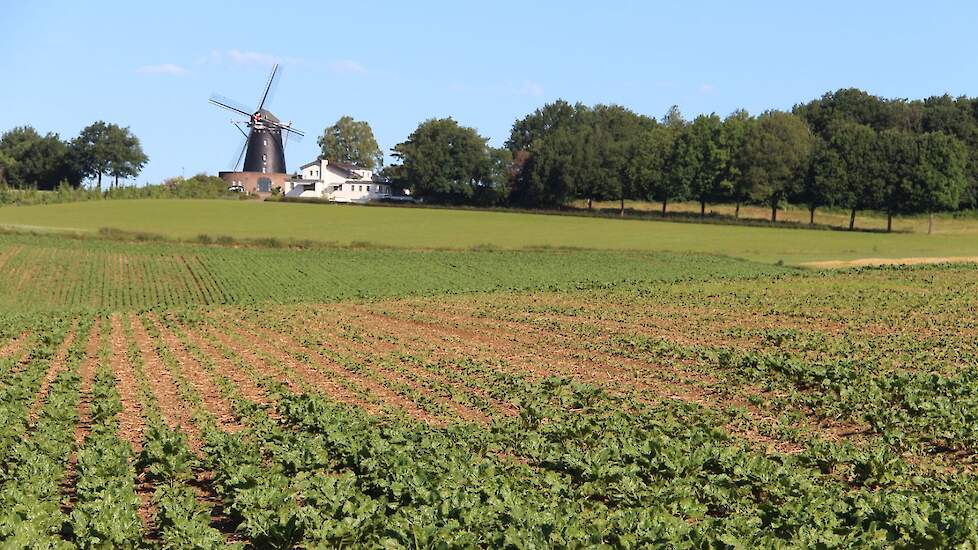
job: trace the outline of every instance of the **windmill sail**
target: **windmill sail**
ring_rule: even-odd
[[[234,169],[244,159],[242,171],[272,174],[286,173],[283,134],[290,134],[294,137],[300,138],[305,134],[283,123],[265,108],[279,72],[277,63],[273,68],[267,84],[260,98],[258,108],[249,114],[245,107],[221,96],[212,96],[208,102],[242,116],[246,116],[249,120],[245,122],[232,122],[236,124],[245,124],[248,128],[246,146],[239,155]]]

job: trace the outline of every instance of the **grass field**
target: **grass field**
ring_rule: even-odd
[[[0,208],[0,226],[95,231],[103,227],[159,233],[172,237],[193,238],[203,233],[212,236],[226,235],[243,239],[254,238],[305,239],[342,244],[364,243],[413,248],[465,248],[483,245],[512,249],[538,246],[650,251],[693,252],[727,255],[770,263],[781,261],[792,264],[821,260],[843,260],[872,257],[978,256],[978,240],[972,235],[885,234],[627,220],[498,212],[269,203],[247,201],[139,200],[88,202],[38,206]]]
[[[390,248],[229,246],[22,234],[0,234],[0,507],[0,548],[215,548],[973,548],[978,546],[978,317],[978,265],[936,265],[813,270],[774,263],[854,257],[975,254],[962,236],[887,235],[480,212],[201,201],[110,202],[0,209],[0,223],[91,230],[108,226],[193,239],[199,234],[374,242]]]
[[[978,235],[978,219],[974,215],[957,217],[949,213],[936,215],[932,233],[939,235]],[[815,224],[848,230],[850,213],[846,210],[829,208],[818,208],[815,215]],[[929,223],[927,214],[913,216],[894,216],[892,231],[927,234]],[[858,211],[856,219],[856,228],[881,231],[886,229],[887,221],[885,213],[870,211]],[[790,205],[778,211],[778,221],[805,225],[809,223],[809,212],[806,207]],[[746,220],[768,221],[771,213],[769,206],[741,205],[740,218]],[[668,204],[668,212],[672,214],[683,214],[696,218],[700,213],[700,203],[687,201]],[[639,213],[660,214],[662,204],[644,201],[625,201],[626,210]],[[735,218],[735,204],[707,204],[706,215],[727,218]],[[592,209],[617,214],[621,205],[618,201],[596,201],[592,203]],[[576,208],[584,210],[587,206],[585,201],[577,201],[572,205]]]

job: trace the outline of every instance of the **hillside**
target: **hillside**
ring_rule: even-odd
[[[881,258],[978,256],[978,241],[971,235],[888,234],[635,220],[623,220],[537,214],[459,210],[268,203],[209,200],[124,200],[0,208],[0,226],[22,228],[93,232],[104,227],[156,233],[172,238],[193,239],[202,234],[214,237],[226,235],[239,239],[275,238],[281,240],[307,240],[344,245],[366,243],[391,247],[463,249],[486,246],[509,249],[536,247],[568,247],[613,250],[692,252],[725,255],[769,263],[798,264],[813,261]]]

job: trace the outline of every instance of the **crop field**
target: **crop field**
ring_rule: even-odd
[[[566,250],[260,249],[7,235],[0,238],[0,431],[0,547],[162,548],[505,547],[974,547],[978,540],[974,461],[978,441],[978,267],[948,265],[812,271],[695,254]]]
[[[104,228],[157,233],[171,238],[194,239],[203,234],[212,238],[227,236],[240,240],[269,237],[327,242],[341,245],[362,244],[406,248],[468,249],[474,247],[510,249],[541,247],[568,247],[607,250],[719,254],[762,262],[796,264],[813,261],[873,258],[944,257],[978,257],[978,222],[956,222],[954,234],[930,235],[915,233],[892,234],[632,220],[505,212],[337,205],[265,203],[256,201],[201,200],[113,200],[0,208],[0,227],[92,233]],[[970,223],[977,229],[971,232],[960,227]]]

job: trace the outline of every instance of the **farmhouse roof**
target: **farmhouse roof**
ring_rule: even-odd
[[[320,164],[322,161],[322,159],[317,159],[300,166],[300,170],[308,167],[311,166]]]

